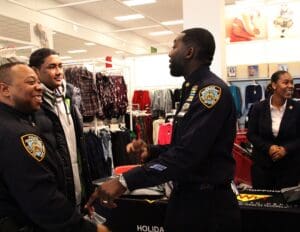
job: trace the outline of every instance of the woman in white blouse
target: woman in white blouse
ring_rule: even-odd
[[[300,181],[300,103],[292,99],[294,87],[293,80],[290,74],[286,71],[276,71],[271,78],[272,93],[269,97],[262,101],[253,105],[249,118],[247,135],[249,140],[253,145],[253,163],[251,176],[253,188],[268,189],[280,189],[286,187],[297,185]]]

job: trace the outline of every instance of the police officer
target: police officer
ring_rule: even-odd
[[[0,232],[12,232],[16,231],[31,232],[65,232],[72,231],[84,232],[93,232],[106,231],[104,227],[95,225],[89,221],[84,220],[82,216],[66,197],[63,193],[64,189],[64,170],[61,164],[61,160],[47,143],[43,140],[34,120],[34,112],[40,109],[42,101],[42,88],[39,80],[33,69],[22,63],[10,63],[0,66],[0,176]]]
[[[184,76],[185,80],[182,87],[182,97],[179,108],[175,116],[171,144],[167,146],[152,146],[146,147],[143,141],[135,141],[127,146],[128,150],[141,153],[144,160],[151,156],[153,159],[140,166],[125,173],[120,177],[105,182],[94,192],[86,206],[90,207],[93,201],[98,197],[106,207],[116,207],[114,200],[126,191],[157,185],[172,180],[174,185],[168,204],[165,220],[165,230],[173,232],[196,231],[240,231],[240,214],[238,204],[230,185],[234,174],[235,163],[231,153],[236,130],[236,114],[233,100],[228,87],[220,78],[209,70],[215,50],[215,42],[212,34],[204,28],[193,28],[185,30],[176,38],[169,54],[170,60],[170,71],[173,76]]]

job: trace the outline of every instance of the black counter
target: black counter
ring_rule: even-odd
[[[254,232],[258,231],[269,232],[274,232],[278,231],[282,232],[299,231],[300,213],[300,205],[295,205],[287,204],[284,199],[280,191],[256,190],[240,191],[240,198],[239,202],[241,210],[243,232]],[[163,232],[163,226],[164,216],[167,204],[168,201],[163,199],[150,199],[146,196],[142,196],[138,197],[134,196],[125,196],[116,201],[118,207],[112,210],[106,215],[107,219],[107,224],[113,232]],[[292,230],[292,228],[297,228],[296,230]],[[253,199],[256,197],[260,199]]]

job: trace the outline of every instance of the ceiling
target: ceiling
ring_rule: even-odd
[[[157,53],[167,53],[176,34],[183,30],[183,24],[167,26],[162,24],[162,22],[183,19],[182,6],[182,0],[157,0],[155,4],[151,4],[136,6],[127,6],[120,0],[49,0],[45,5],[45,1],[13,0],[7,0],[12,4],[19,4],[23,7],[42,14],[55,16],[56,12],[61,11],[67,15],[67,10],[71,10],[83,13],[96,20],[103,22],[107,26],[99,28],[90,26],[82,23],[82,18],[72,19],[76,28],[82,26],[87,30],[101,34],[119,41],[121,47],[111,46],[103,46],[99,42],[92,46],[88,46],[83,43],[89,42],[89,39],[80,39],[57,31],[53,36],[54,49],[58,51],[63,56],[70,56],[74,59],[79,59],[102,58],[106,56],[123,57],[150,54],[150,47],[157,47]],[[0,15],[0,45],[3,47],[11,46],[22,47],[16,51],[17,55],[27,56],[31,53],[31,49],[25,49],[30,42],[30,28],[29,23]],[[131,14],[141,14],[145,16],[141,19],[123,22],[118,21],[113,17]],[[143,41],[142,50],[133,53],[129,46],[133,46],[142,47],[135,40],[130,38],[137,38]],[[148,33],[155,32],[168,29],[172,34],[161,36],[153,36]],[[76,54],[69,54],[68,50],[84,49],[88,52]],[[228,5],[234,1],[228,0],[226,2]],[[27,44],[21,43],[28,40]],[[56,28],[51,28],[54,32]]]

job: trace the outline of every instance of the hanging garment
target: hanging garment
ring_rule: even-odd
[[[123,165],[136,164],[140,163],[140,160],[138,156],[133,154],[127,154],[126,149],[126,145],[131,142],[130,137],[130,132],[127,128],[126,130],[122,130],[113,132],[111,134],[112,147],[113,161],[115,167],[117,167]]]
[[[82,104],[80,108],[80,111],[83,117],[84,122],[88,122],[91,121],[96,114],[103,114],[102,109],[98,95],[96,87],[93,81],[93,74],[84,67],[71,67],[64,70],[66,79],[67,82],[72,84],[76,87],[80,89],[81,96],[82,100]]]
[[[151,105],[151,101],[150,94],[148,90],[135,90],[133,96],[132,100],[132,104],[140,105],[138,110],[147,110]]]
[[[108,157],[110,156],[105,156],[103,148],[102,141],[101,137],[97,135],[94,131],[90,131],[86,133],[84,133],[86,144],[86,151],[87,151],[91,175],[92,180],[96,180],[97,179],[106,177],[111,176],[112,172],[112,162],[111,158]]]
[[[251,103],[252,104],[256,102],[259,102],[262,98],[263,97],[263,93],[262,86],[260,85],[247,85],[245,91],[245,105],[246,109],[248,109]]]
[[[171,90],[169,89],[162,89],[158,90],[153,91],[153,95],[151,105],[151,109],[154,114],[157,111],[162,111],[166,113],[167,113],[171,112],[172,108],[172,99]]]
[[[236,105],[237,118],[240,118],[242,115],[242,99],[240,89],[239,87],[234,85],[230,85],[229,88],[232,95],[234,99],[235,107]]]
[[[161,145],[166,145],[170,144],[172,135],[172,130],[173,128],[172,123],[165,123],[159,126],[158,140],[158,144]]]
[[[153,143],[154,145],[158,144],[159,129],[161,124],[165,123],[165,119],[164,118],[161,118],[154,120],[152,124],[153,124]]]
[[[121,116],[125,115],[127,108],[128,104],[127,91],[127,87],[124,80],[123,76],[118,75],[110,76],[104,75],[100,73],[96,73],[96,85],[98,90],[100,102],[101,102],[103,114],[100,114],[97,116],[101,119],[105,119],[118,118]]]

